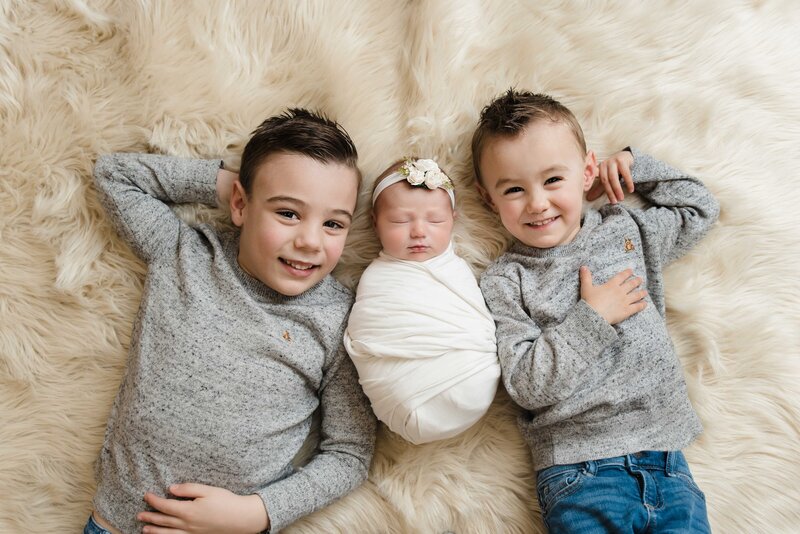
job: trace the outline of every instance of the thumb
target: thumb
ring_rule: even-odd
[[[592,276],[590,269],[586,266],[581,266],[579,272],[580,280],[580,284],[582,288],[586,287],[587,288],[593,287]]]
[[[188,498],[193,499],[207,496],[210,492],[211,487],[202,484],[192,483],[183,483],[181,484],[174,484],[169,487],[169,490],[171,494],[177,497]]]

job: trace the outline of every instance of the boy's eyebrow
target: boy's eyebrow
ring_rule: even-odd
[[[569,170],[568,166],[564,164],[555,164],[541,171],[540,174],[548,174],[557,171],[564,171]]]
[[[296,205],[301,208],[305,208],[309,205],[307,203],[299,199],[293,197],[282,195],[276,195],[265,200],[269,203],[280,202],[285,202]],[[333,213],[340,215],[345,216],[352,221],[353,215],[352,213],[346,210],[342,209],[332,209]]]

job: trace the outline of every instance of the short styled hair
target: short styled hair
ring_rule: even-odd
[[[307,156],[321,163],[338,163],[354,169],[360,182],[361,176],[357,166],[358,155],[355,145],[346,131],[336,122],[319,113],[300,108],[291,108],[281,114],[268,118],[255,129],[242,154],[239,173],[239,180],[245,192],[249,196],[252,190],[254,178],[258,168],[268,156],[277,153],[293,153]]]
[[[569,127],[574,135],[580,149],[586,154],[586,145],[583,132],[579,123],[571,111],[565,106],[548,95],[526,91],[520,91],[510,88],[507,92],[496,98],[482,109],[477,127],[472,138],[472,155],[474,171],[479,184],[483,183],[480,171],[480,159],[485,146],[493,137],[513,137],[517,135],[529,124],[536,121],[545,120],[562,123]]]

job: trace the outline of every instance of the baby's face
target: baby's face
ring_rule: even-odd
[[[385,253],[398,259],[413,261],[424,261],[442,254],[449,247],[454,223],[454,214],[448,193],[440,188],[430,190],[425,187],[414,187],[404,181],[392,185],[379,194],[374,207],[374,221],[377,234]]]

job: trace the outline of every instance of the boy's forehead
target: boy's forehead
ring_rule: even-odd
[[[491,138],[484,147],[482,153],[482,160],[488,156],[498,163],[510,163],[531,151],[570,153],[574,150],[580,157],[584,157],[579,142],[570,126],[560,121],[551,121],[544,119],[529,122],[521,131],[511,135],[498,135]]]
[[[288,152],[277,152],[268,155],[256,166],[254,174],[254,185],[268,186],[273,185],[277,182],[285,183],[285,179],[300,178],[312,181],[317,180],[335,179],[342,182],[342,187],[352,184],[356,188],[358,187],[359,175],[357,169],[336,161],[324,162],[317,159],[300,153]]]

